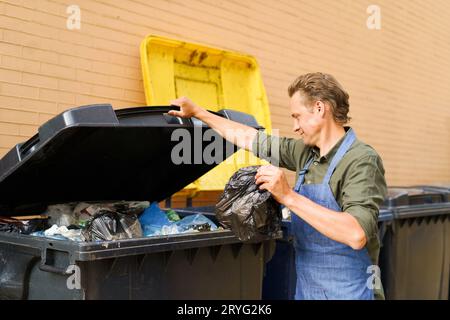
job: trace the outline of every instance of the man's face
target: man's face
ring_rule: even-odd
[[[318,141],[320,131],[324,121],[323,116],[323,109],[321,113],[320,109],[324,107],[323,103],[319,101],[315,102],[312,106],[307,107],[307,101],[301,92],[297,91],[290,99],[290,103],[291,115],[294,120],[294,126],[293,130],[300,135],[306,145],[315,146]]]

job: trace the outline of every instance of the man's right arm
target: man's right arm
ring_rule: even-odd
[[[180,107],[180,111],[172,110],[168,112],[171,115],[185,118],[194,117],[202,121],[215,130],[223,137],[227,140],[241,148],[252,152],[258,157],[267,161],[274,165],[295,171],[300,158],[306,149],[302,140],[274,136],[268,135],[251,127],[242,124],[216,115],[204,109],[185,97],[171,101],[171,104]]]
[[[204,122],[211,128],[218,132],[222,137],[241,148],[251,151],[253,141],[257,134],[257,130],[249,126],[224,118],[207,111],[190,100],[186,96],[172,101],[171,104],[180,107],[180,111],[172,110],[168,112],[171,115],[185,118],[194,117]]]
[[[304,155],[306,148],[302,140],[272,135],[268,135],[264,132],[258,131],[252,145],[252,152],[258,157],[267,161],[273,165],[295,171],[300,162],[300,158]]]

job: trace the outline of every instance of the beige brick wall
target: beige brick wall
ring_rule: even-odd
[[[445,0],[414,1],[410,0],[376,0],[381,9],[381,30],[370,30],[366,27],[367,7],[374,2],[361,0],[253,0],[249,1],[229,0],[95,0],[35,0],[0,1],[0,156],[8,151],[13,145],[30,137],[45,120],[70,107],[107,101],[117,108],[145,104],[139,60],[139,43],[147,34],[155,34],[247,53],[255,56],[259,61],[271,108],[273,127],[280,129],[281,134],[292,136],[286,88],[298,74],[314,71],[333,73],[350,93],[352,124],[360,138],[375,147],[383,157],[389,185],[450,181],[450,2]],[[66,7],[76,3],[81,9],[81,30],[68,30]]]

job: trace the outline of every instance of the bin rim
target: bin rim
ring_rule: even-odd
[[[403,219],[423,217],[439,216],[448,215],[450,214],[450,203],[446,202],[442,203],[426,204],[417,205],[409,206],[411,205],[400,206],[392,208],[394,219]]]
[[[233,233],[230,229],[190,233],[161,236],[116,240],[112,241],[82,242],[44,237],[2,232],[0,235],[0,242],[4,244],[12,244],[21,247],[25,250],[34,250],[40,252],[47,250],[52,250],[66,252],[69,254],[71,263],[78,261],[92,261],[133,255],[154,253],[161,252],[169,252],[188,249],[197,249],[203,247],[213,247],[234,244],[244,244]]]

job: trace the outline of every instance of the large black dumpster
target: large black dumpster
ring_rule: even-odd
[[[386,202],[387,207],[394,213],[394,220],[386,234],[383,247],[380,254],[380,265],[382,272],[382,279],[387,299],[448,299],[449,293],[450,245],[450,202],[448,202],[448,194],[443,190],[423,187],[405,188],[389,188],[389,198]]]
[[[194,154],[203,151],[208,143],[202,140],[201,136],[208,128],[200,121],[172,117],[166,114],[171,107],[140,107],[114,111],[111,105],[94,105],[72,109],[52,119],[40,127],[38,133],[28,141],[15,147],[0,162],[0,215],[6,216],[35,214],[40,213],[50,204],[72,202],[131,200],[161,201],[213,168],[216,164],[194,159]],[[207,232],[100,242],[80,242],[52,239],[15,233],[0,232],[0,298],[6,299],[260,299],[264,264],[270,254],[271,241],[253,244],[242,244],[229,229]],[[170,152],[179,141],[171,139],[176,129],[185,129],[191,136],[201,135],[200,139],[187,146],[192,161],[175,165]],[[257,127],[253,118],[240,113],[228,111],[218,115]],[[215,154],[229,156],[236,150],[226,142]]]
[[[293,237],[291,231],[291,220],[283,220],[282,223],[283,238],[276,240],[276,248],[272,259],[267,263],[264,275],[262,299],[266,300],[293,300],[295,296],[296,281],[295,258],[295,251],[293,245]]]

